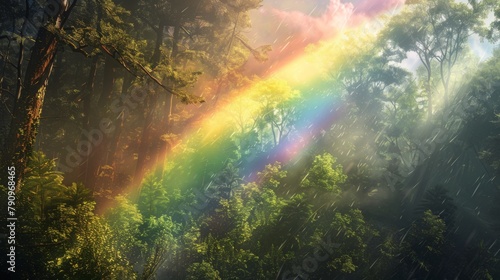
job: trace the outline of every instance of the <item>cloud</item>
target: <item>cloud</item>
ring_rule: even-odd
[[[355,11],[357,15],[363,15],[369,17],[375,16],[382,12],[395,8],[404,4],[405,0],[362,0],[356,6],[356,11]]]
[[[298,7],[296,2],[280,2],[280,8],[276,8],[272,1],[265,1],[263,6],[252,17],[253,33],[249,36],[254,38],[253,44],[257,45],[266,44],[272,44],[274,50],[269,53],[269,61],[263,64],[251,60],[247,66],[249,72],[257,74],[269,74],[303,52],[306,46],[317,43],[322,40],[328,39],[333,37],[344,28],[358,25],[383,12],[403,4],[405,0],[361,0],[354,3],[344,3],[340,0],[317,0],[310,2],[300,10],[285,10],[284,7]]]
[[[317,16],[312,16],[310,10],[309,13],[301,11],[287,11],[271,7],[262,7],[254,17],[253,27],[257,30],[255,42],[259,44],[266,42],[273,44],[273,51],[269,53],[269,61],[263,64],[256,63],[255,61],[250,62],[247,66],[253,74],[266,74],[272,72],[298,55],[302,54],[306,46],[310,44],[316,43],[323,39],[332,37],[348,24],[349,20],[353,13],[355,7],[350,3],[343,3],[339,0],[330,0],[324,12]]]
[[[301,11],[286,11],[275,9],[269,10],[268,14],[280,21],[280,25],[277,31],[282,33],[288,35],[288,38],[295,39],[304,42],[300,45],[306,45],[310,43],[314,43],[323,38],[332,36],[341,29],[345,27],[354,10],[354,6],[350,3],[343,3],[339,0],[330,0],[325,12],[321,15],[317,17],[311,16]]]

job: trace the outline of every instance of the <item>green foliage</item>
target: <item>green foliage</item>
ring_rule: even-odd
[[[222,199],[219,201],[217,206],[212,213],[203,217],[200,223],[200,228],[201,236],[204,237],[210,235],[216,238],[221,238],[228,237],[232,240],[236,240],[239,242],[243,242],[251,236],[248,221],[248,212],[244,211],[243,203],[242,199],[236,196],[234,196],[229,199]]]
[[[446,241],[445,237],[446,225],[444,221],[437,216],[432,214],[431,210],[426,210],[421,218],[412,224],[409,230],[403,245],[403,252],[406,256],[405,261],[409,267],[417,267],[414,275],[424,275],[434,269],[440,256],[443,254],[444,246]]]
[[[75,207],[78,205],[82,204],[85,202],[89,202],[93,201],[93,197],[92,192],[81,183],[72,183],[71,185],[66,187],[65,193],[61,202],[61,197],[57,197],[54,201],[61,203],[63,202],[70,206]]]
[[[219,272],[213,268],[213,266],[209,263],[204,261],[200,263],[194,263],[188,268],[187,273],[188,275],[186,279],[189,280],[197,280],[201,279],[208,280],[221,280],[220,275],[219,277]]]
[[[425,212],[426,210],[430,210],[432,214],[437,216],[441,218],[445,223],[448,230],[450,230],[454,227],[455,219],[456,206],[452,198],[448,194],[448,190],[439,184],[426,192],[420,205],[418,209],[421,212]]]
[[[296,194],[294,197],[287,201],[285,205],[279,207],[280,210],[278,215],[272,220],[272,222],[257,229],[259,233],[254,237],[262,239],[257,241],[259,242],[263,248],[270,248],[273,246],[282,250],[285,254],[299,250],[304,245],[309,244],[310,237],[310,230],[307,230],[309,224],[314,222],[314,216],[311,205],[307,202],[303,195]]]
[[[500,31],[500,5],[497,4],[497,5],[494,11],[495,19],[490,25],[490,29],[488,33],[488,38],[490,38],[492,40],[497,40],[499,39]]]
[[[163,187],[162,181],[154,176],[148,176],[142,185],[141,190],[139,197],[138,208],[142,214],[147,217],[153,216],[158,217],[164,214],[166,211],[167,206],[169,202],[169,197],[166,189],[164,185]]]
[[[249,213],[249,219],[253,228],[263,225],[268,225],[274,222],[279,215],[280,210],[285,204],[285,202],[275,194],[274,190],[270,188],[262,187],[254,183],[250,183],[242,187],[243,189],[242,198],[246,200],[245,207]]]
[[[306,188],[312,188],[318,190],[324,191],[328,191],[336,195],[340,195],[341,193],[340,184],[344,183],[347,177],[343,172],[341,165],[335,165],[336,160],[331,154],[325,153],[325,154],[316,156],[314,160],[310,169],[308,170],[301,183],[301,187]]]
[[[331,238],[333,243],[339,244],[337,248],[332,248],[331,258],[328,262],[328,267],[334,271],[337,271],[343,273],[354,273],[366,260],[366,250],[368,246],[367,243],[369,239],[378,234],[370,225],[366,223],[360,210],[356,209],[353,209],[344,214],[340,213],[335,213],[330,226],[331,230],[326,237]]]
[[[404,137],[411,134],[411,129],[418,125],[422,115],[422,111],[419,107],[418,99],[420,97],[418,93],[419,88],[415,82],[412,80],[405,83],[400,87],[396,87],[387,91],[387,101],[391,104],[387,106],[389,131],[387,133],[389,137],[394,138]]]
[[[417,53],[421,63],[424,74],[424,89],[426,94],[427,112],[430,121],[433,114],[436,92],[433,81],[435,73],[439,73],[439,81],[442,85],[444,104],[448,105],[450,97],[450,91],[452,71],[458,59],[462,53],[473,30],[479,33],[485,33],[480,30],[487,14],[487,8],[450,0],[439,0],[437,1],[417,1],[407,6],[401,13],[394,17],[384,31],[383,37],[389,47],[400,51],[406,55],[410,52]]]
[[[44,220],[46,216],[47,207],[50,206],[53,199],[63,197],[66,190],[66,188],[62,183],[63,177],[62,172],[56,171],[56,162],[52,159],[47,159],[43,153],[39,152],[34,152],[30,158],[26,173],[26,178],[20,192],[20,196],[24,196],[24,199],[30,202],[30,207],[33,207],[34,211],[35,219]]]
[[[142,279],[149,279],[154,276],[156,272],[168,258],[173,259],[177,248],[177,244],[174,235],[177,231],[177,227],[169,216],[164,215],[158,218],[154,217],[150,217],[144,221],[140,228],[140,239],[143,243],[145,248],[144,251],[146,262],[142,274],[141,273]]]
[[[61,279],[135,279],[128,262],[125,257],[113,244],[112,233],[111,229],[102,218],[96,216],[93,212],[94,205],[90,203],[85,203],[80,205],[74,210],[76,220],[78,223],[77,231],[74,238],[74,242],[67,248],[63,255],[55,260],[48,263],[50,269],[56,278]]]
[[[139,230],[140,225],[143,223],[143,218],[136,204],[132,204],[128,199],[122,196],[116,196],[115,201],[116,205],[111,209],[109,211],[106,216],[106,221],[108,222],[109,226],[113,233],[113,238],[116,243],[117,250],[128,256],[132,257],[134,252],[136,252],[138,247],[141,245],[138,240]]]
[[[266,165],[263,171],[259,172],[258,173],[258,180],[260,184],[263,188],[268,188],[272,190],[275,190],[280,186],[287,175],[287,171],[283,170],[281,164],[282,163],[276,162],[274,164],[270,164]]]
[[[372,118],[380,115],[386,93],[395,86],[402,82],[410,73],[396,65],[388,62],[401,60],[396,51],[386,48],[382,48],[380,42],[375,41],[373,36],[367,36],[361,37],[354,35],[350,35],[342,45],[340,51],[345,60],[341,65],[336,77],[341,82],[345,95],[346,102],[355,104],[354,109],[360,112],[357,118]]]
[[[283,139],[286,139],[293,128],[293,125],[295,121],[295,103],[300,99],[300,92],[294,89],[284,81],[280,80],[272,79],[267,81],[259,83],[256,87],[257,98],[256,100],[261,106],[261,111],[255,123],[255,125],[260,134],[264,135],[268,132],[274,146],[279,145]]]
[[[259,266],[258,257],[249,250],[241,248],[241,247],[237,239],[229,238],[223,238],[221,239],[210,236],[208,236],[203,242],[204,251],[200,257],[211,264],[219,272],[222,279],[249,279],[254,276],[260,275],[261,271]]]
[[[463,272],[464,277],[468,279],[480,279],[491,280],[495,279],[496,272],[498,275],[498,265],[500,261],[492,251],[491,248],[487,248],[482,240],[478,244],[471,248],[468,248],[464,254],[463,258],[467,264]]]
[[[236,161],[238,156],[237,152],[237,148],[233,142],[224,140],[229,136],[229,131],[222,131],[220,136],[215,139],[208,139],[204,136],[196,133],[189,142],[179,146],[177,151],[180,156],[177,158],[174,166],[168,166],[166,171],[163,176],[162,182],[173,182],[169,187],[173,189],[179,188],[190,189],[199,188],[201,183],[204,188],[209,184],[212,175],[220,173],[231,162]]]
[[[223,198],[228,199],[234,194],[234,189],[238,188],[242,181],[239,174],[239,170],[230,163],[212,180],[214,186],[217,190],[219,195]]]
[[[366,275],[368,279],[386,279],[394,276],[396,271],[399,264],[399,259],[401,251],[399,244],[394,235],[388,232],[381,232],[379,237],[383,238],[378,246],[376,246],[377,250],[369,250],[368,254],[372,255],[369,261],[367,261],[372,263],[369,267],[359,267],[364,270],[364,275]],[[369,244],[369,248],[371,248],[373,243]]]

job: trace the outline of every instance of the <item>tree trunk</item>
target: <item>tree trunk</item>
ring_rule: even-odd
[[[125,111],[119,114],[116,119],[115,124],[116,130],[111,141],[110,151],[110,155],[108,158],[107,164],[111,166],[116,167],[116,160],[118,155],[117,151],[120,138],[123,131],[124,124],[126,116]],[[128,73],[124,74],[122,89],[121,90],[121,95],[124,96],[128,93],[133,80],[133,76]]]
[[[425,65],[427,69],[427,75],[426,88],[428,100],[428,119],[429,121],[432,119],[433,111],[433,106],[432,91],[431,84],[432,70],[431,66],[432,68],[431,62],[427,56],[425,58]]]
[[[162,116],[161,124],[158,135],[159,142],[157,154],[155,160],[155,161],[158,166],[158,168],[162,173],[164,168],[165,157],[168,152],[171,148],[171,141],[169,142],[161,140],[161,135],[165,134],[169,134],[173,132],[172,125],[173,125],[172,120],[173,107],[175,99],[174,100],[173,95],[165,97],[168,99],[165,104],[164,111],[169,113]]]
[[[156,39],[154,52],[152,58],[152,64],[153,68],[157,66],[160,63],[161,59],[161,49],[163,42],[164,34],[165,20],[161,19],[159,23],[158,29],[156,32]]]
[[[92,59],[84,89],[83,98],[83,114],[82,124],[84,131],[91,131],[91,119],[92,111],[91,102],[92,98],[95,94],[95,82],[96,76],[99,60],[97,56]],[[83,163],[76,167],[76,171],[71,172],[67,173],[64,179],[65,183],[78,182],[85,182],[86,178],[87,171],[88,165],[88,161],[84,161]],[[82,135],[78,141],[86,141],[85,137]]]
[[[85,87],[85,92],[83,98],[83,106],[84,116],[83,123],[84,129],[89,130],[90,128],[91,105],[91,101],[94,94],[95,79],[97,71],[98,62],[98,58],[97,56],[92,59],[92,61]]]
[[[145,119],[138,153],[138,157],[133,184],[138,185],[141,183],[142,179],[145,174],[146,170],[145,170],[148,159],[152,157],[151,152],[152,151],[156,153],[163,148],[150,149],[152,145],[154,147],[163,146],[160,142],[160,136],[163,130],[160,121],[160,126],[157,131],[156,135],[152,135],[152,125],[155,108],[158,102],[158,97],[149,95],[148,98],[148,103],[145,107],[147,111]],[[164,36],[163,31],[165,24],[163,18],[159,23],[159,29],[157,30],[157,34],[154,53],[152,57],[152,62],[155,66],[159,64],[161,60],[161,48]],[[172,61],[174,61],[178,51],[177,43],[180,37],[180,30],[179,26],[175,26],[173,39],[173,43],[171,55]],[[158,159],[156,157],[153,162],[156,163]]]
[[[175,107],[175,100],[173,95],[167,97],[164,108],[163,112],[169,112],[163,115],[161,120],[156,139],[158,142],[156,152],[156,156],[154,161],[160,171],[163,172],[164,167],[165,157],[171,147],[170,148],[170,143],[161,140],[161,136],[165,134],[169,134],[173,132],[172,125],[173,127],[172,117],[173,111]],[[175,67],[176,62],[176,58],[179,50],[178,45],[180,38],[180,32],[181,28],[179,23],[178,25],[174,26],[174,30],[172,46],[172,50],[170,54],[171,60]],[[175,85],[172,85],[172,88],[175,88]]]
[[[152,122],[154,114],[154,109],[150,109],[155,107],[157,99],[157,95],[153,95],[149,94],[147,98],[148,100],[147,104],[144,106],[146,113],[138,152],[138,156],[134,178],[133,182],[136,186],[140,184],[146,171],[146,164],[148,160],[150,148],[151,138],[151,132]]]
[[[174,26],[173,41],[171,55],[172,62],[175,64],[177,53],[178,55],[178,43],[180,39],[180,33],[181,27],[179,23],[178,25]]]
[[[88,159],[84,183],[86,187],[95,190],[99,169],[104,162],[107,152],[107,148],[109,141],[106,131],[101,131],[101,122],[106,119],[107,111],[110,105],[112,97],[115,75],[114,65],[117,63],[112,58],[106,57],[104,68],[102,91],[97,103],[97,112],[91,119],[91,125],[86,137],[92,139],[85,139],[90,142],[92,150]]]
[[[32,149],[35,140],[48,81],[52,68],[57,50],[58,42],[57,38],[45,28],[40,28],[34,45],[32,49],[29,62],[26,71],[23,85],[14,107],[14,115],[10,127],[9,134],[6,145],[7,150],[2,162],[2,172],[5,172],[7,166],[14,166],[16,170],[15,182],[19,190],[23,177],[27,163],[27,159]],[[55,15],[55,28],[61,29],[73,6],[68,7],[66,1],[60,1],[59,9]]]
[[[430,81],[430,76],[429,76],[426,83],[426,88],[428,100],[428,119],[430,120],[432,119],[433,111],[433,106],[432,93]]]

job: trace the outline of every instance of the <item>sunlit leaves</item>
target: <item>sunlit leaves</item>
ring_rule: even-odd
[[[261,107],[261,111],[256,121],[256,126],[260,133],[268,133],[276,147],[283,139],[287,137],[290,132],[293,128],[293,124],[295,120],[295,106],[298,102],[300,95],[299,91],[292,88],[286,81],[271,79],[257,84],[255,91],[257,94],[255,98]]]
[[[35,207],[35,214],[37,218],[43,220],[45,217],[47,208],[50,204],[51,200],[58,196],[64,197],[65,187],[62,183],[63,177],[62,172],[56,171],[56,165],[54,160],[45,158],[47,157],[41,152],[34,152],[30,159],[26,174],[26,178],[22,188],[21,189],[21,195],[23,196],[32,203],[31,205]]]
[[[139,226],[143,223],[143,218],[141,214],[138,210],[136,204],[132,204],[128,199],[122,196],[115,197],[116,206],[111,209],[110,210],[106,218],[113,232],[113,236],[115,239],[117,249],[124,253],[129,253],[138,246],[137,236],[139,233]]]
[[[336,164],[336,159],[331,155],[329,154],[317,155],[314,160],[310,169],[308,170],[301,183],[302,188],[310,188],[318,190],[327,191],[340,196],[341,190],[339,185],[345,181],[347,177],[343,172],[341,165]]]
[[[140,229],[140,238],[144,243],[145,247],[144,251],[145,251],[146,260],[143,271],[141,275],[143,279],[148,279],[156,274],[156,272],[170,256],[171,260],[174,256],[177,248],[177,244],[174,235],[177,230],[175,225],[169,216],[164,215],[158,218],[154,217],[150,217],[146,219]]]
[[[168,204],[169,200],[165,186],[163,186],[161,181],[159,181],[153,176],[148,176],[144,182],[142,186],[141,191],[139,198],[138,206],[141,213],[146,217],[154,216],[158,217],[166,213],[166,205]]]
[[[366,223],[360,210],[354,209],[345,214],[335,213],[332,221],[331,228],[330,237],[335,243],[339,244],[338,248],[334,248],[332,253],[333,257],[328,265],[331,269],[345,273],[353,273],[365,260],[365,251],[367,247],[367,240],[377,234],[370,225]]]
[[[273,190],[277,189],[280,185],[283,179],[286,178],[287,172],[288,171],[283,170],[281,164],[282,163],[276,162],[273,164],[269,164],[265,166],[264,170],[258,172],[259,182],[264,188],[268,188]]]
[[[187,273],[188,275],[186,279],[191,280],[205,279],[216,280],[220,280],[219,272],[213,268],[213,266],[209,263],[204,261],[200,263],[194,263],[188,268]]]
[[[253,182],[243,186],[241,195],[245,202],[245,207],[250,214],[249,217],[251,226],[254,228],[264,225],[268,225],[275,222],[280,210],[285,204],[285,200],[276,195],[275,191],[281,186],[283,181],[286,176],[286,172],[281,169],[280,163],[276,162],[275,164],[266,166],[264,170],[258,173],[258,178],[257,182]]]
[[[92,204],[85,203],[77,208],[76,219],[79,225],[75,237],[75,239],[67,249],[63,256],[57,258],[49,263],[49,267],[54,274],[58,279],[99,279],[103,277],[110,279],[135,279],[128,262],[122,254],[113,244],[112,239],[112,232],[108,225],[99,217],[94,214]]]

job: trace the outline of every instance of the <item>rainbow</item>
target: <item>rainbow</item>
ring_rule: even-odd
[[[297,161],[320,134],[328,130],[340,117],[345,115],[346,104],[342,103],[336,90],[331,88],[331,81],[337,68],[348,62],[349,58],[345,57],[338,50],[347,48],[345,37],[349,35],[370,38],[375,38],[374,34],[380,27],[380,17],[400,6],[401,1],[389,1],[371,7],[374,12],[367,12],[366,4],[370,1],[362,1],[361,5],[365,10],[356,11],[352,4],[343,4],[338,0],[331,0],[327,10],[330,14],[319,18],[320,24],[329,19],[338,23],[338,19],[333,18],[336,12],[341,13],[340,17],[344,19],[342,28],[326,34],[321,30],[314,36],[309,36],[303,40],[285,41],[280,45],[274,47],[275,51],[270,55],[278,57],[279,61],[275,58],[268,64],[265,72],[248,86],[235,90],[227,95],[224,100],[219,101],[216,109],[201,116],[183,133],[177,143],[167,154],[161,155],[163,170],[159,170],[158,166],[150,166],[146,169],[158,176],[163,176],[165,188],[179,188],[206,187],[193,185],[201,182],[205,185],[209,184],[212,174],[218,173],[234,155],[226,153],[233,146],[234,132],[249,126],[263,111],[261,102],[263,93],[262,87],[268,84],[277,84],[282,87],[300,93],[300,98],[283,98],[282,102],[295,102],[294,106],[302,118],[295,122],[293,141],[283,142],[271,149],[269,153],[240,164],[240,171],[248,181],[254,180],[257,172],[263,170],[266,165],[278,161],[284,164]],[[125,192],[130,193],[137,192],[142,186],[130,186]],[[309,22],[308,32],[314,31],[314,23]],[[343,5],[344,9],[334,8]]]

